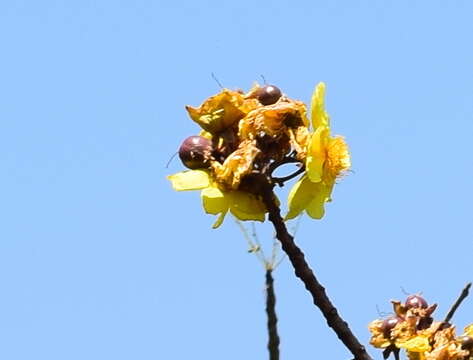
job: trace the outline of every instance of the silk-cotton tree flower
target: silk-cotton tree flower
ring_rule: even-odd
[[[399,353],[402,348],[406,351],[408,359],[413,360],[473,360],[473,325],[466,327],[463,334],[457,338],[455,334],[455,327],[448,321],[434,321],[432,315],[436,308],[436,304],[429,305],[425,299],[418,294],[408,296],[404,304],[398,301],[392,301],[395,315],[384,319],[378,319],[371,322],[368,326],[371,333],[370,342],[374,347],[384,349],[382,358],[387,359],[391,353],[395,354],[395,359],[399,359]]]
[[[321,219],[325,213],[324,206],[325,202],[331,201],[331,195],[336,179],[343,175],[351,166],[350,156],[347,145],[342,137],[331,137],[330,130],[329,116],[325,110],[324,102],[325,86],[324,82],[317,85],[312,97],[311,112],[311,119],[313,131],[311,135],[307,149],[307,155],[305,160],[306,172],[302,178],[296,183],[290,192],[288,201],[289,211],[285,219],[291,219],[297,216],[301,212],[305,210],[311,218]]]
[[[220,93],[209,98],[196,108],[190,106],[186,107],[191,119],[201,127],[199,135],[188,137],[181,145],[179,155],[184,165],[190,169],[168,177],[176,191],[200,190],[205,212],[219,216],[213,228],[220,226],[229,211],[239,220],[249,220],[264,221],[267,210],[261,198],[261,182],[280,185],[304,172],[304,174],[291,191],[289,198],[289,212],[285,218],[289,219],[294,217],[304,210],[312,217],[320,219],[323,215],[323,204],[329,200],[336,179],[350,167],[350,160],[347,146],[342,137],[331,137],[328,116],[324,109],[323,99],[325,86],[322,82],[317,86],[313,96],[311,114],[312,134],[310,131],[306,105],[299,101],[290,99],[275,86],[271,85],[260,86],[256,84],[248,93],[223,89]],[[281,178],[273,177],[273,171],[285,163],[294,163],[300,167],[294,174]]]

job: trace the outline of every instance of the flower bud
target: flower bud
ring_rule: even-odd
[[[211,140],[201,136],[190,136],[183,141],[179,149],[179,156],[181,160],[186,167],[190,169],[198,169],[205,168],[209,167],[209,163],[213,148]]]

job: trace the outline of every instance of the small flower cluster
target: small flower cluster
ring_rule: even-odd
[[[473,325],[466,327],[463,335],[456,337],[455,332],[455,327],[448,323],[441,321],[434,321],[432,315],[438,304],[429,305],[425,299],[419,295],[410,295],[402,305],[400,301],[392,301],[395,315],[387,318],[375,320],[368,325],[371,335],[370,343],[375,347],[385,349],[383,353],[385,360],[392,352],[397,356],[400,349],[405,349],[410,360],[473,360]]]
[[[285,218],[292,219],[305,210],[311,217],[320,219],[324,213],[324,203],[329,201],[336,179],[350,168],[350,158],[347,146],[342,137],[334,137],[330,135],[329,118],[324,107],[325,84],[321,83],[317,86],[312,99],[311,122],[307,117],[307,109],[304,103],[289,98],[273,85],[260,86],[257,84],[247,93],[225,89],[204,101],[198,108],[186,106],[190,118],[202,128],[201,132],[184,140],[179,150],[179,155],[184,165],[190,169],[168,177],[175,190],[202,190],[201,194],[204,210],[210,214],[218,215],[214,228],[222,223],[226,213],[231,212],[237,219],[264,221],[267,210],[258,194],[258,189],[254,182],[255,174],[265,175],[269,182],[273,181],[272,172],[279,166],[286,163],[298,163],[300,172],[304,174],[291,190],[288,201],[289,211]]]

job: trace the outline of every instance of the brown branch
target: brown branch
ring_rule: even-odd
[[[279,360],[279,348],[280,340],[277,329],[277,321],[278,321],[275,309],[276,299],[274,289],[274,280],[272,276],[272,269],[267,267],[266,272],[265,280],[266,290],[266,305],[267,321],[268,335],[269,339],[268,342],[269,360]]]
[[[275,201],[273,190],[274,185],[267,183],[262,189],[261,195],[269,214],[269,219],[273,224],[276,231],[276,236],[281,243],[283,249],[288,256],[295,270],[295,274],[304,284],[306,288],[312,296],[314,304],[319,308],[326,319],[328,324],[335,332],[339,338],[353,355],[356,360],[372,360],[361,343],[357,339],[350,329],[348,325],[340,316],[326,294],[324,288],[318,281],[305,259],[304,254],[295,243],[293,238],[289,233],[283,219],[280,214],[280,210]]]
[[[446,316],[443,322],[445,325],[445,323],[449,323],[455,312],[462,302],[469,294],[469,290],[472,284],[470,281],[465,287],[456,301],[452,306]]]

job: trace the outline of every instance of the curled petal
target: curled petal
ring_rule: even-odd
[[[171,181],[172,186],[174,190],[179,191],[196,190],[203,189],[209,186],[210,182],[209,177],[209,172],[202,170],[188,170],[171,175],[166,178]]]
[[[215,222],[212,226],[213,229],[215,229],[219,227],[223,222],[226,215],[226,212],[221,212],[223,213],[220,213]]]
[[[247,140],[241,142],[238,149],[235,151],[221,164],[217,162],[212,163],[218,182],[224,184],[231,189],[237,189],[243,176],[244,176],[251,172],[254,160],[259,155],[260,151],[256,145],[256,140]]]
[[[291,101],[287,102],[279,102],[273,105],[271,105],[260,107],[248,113],[245,117],[239,124],[239,136],[243,139],[253,139],[262,133],[272,137],[278,137],[287,131],[288,128],[295,128],[306,125],[307,119],[305,113],[305,105],[298,101]]]
[[[205,130],[211,133],[217,133],[231,126],[245,116],[245,112],[240,109],[240,108],[244,103],[246,101],[241,93],[225,89],[218,94],[207,99],[197,108],[186,106],[186,108],[191,118],[201,126]]]
[[[375,347],[380,348],[386,348],[391,345],[391,341],[384,336],[383,320],[378,319],[373,321],[368,325],[368,327],[370,332],[372,336],[371,335],[370,344],[371,344]]]
[[[306,126],[299,126],[293,131],[289,131],[291,146],[296,150],[297,154],[297,159],[301,161],[305,162],[307,153],[307,150],[311,136]]]

